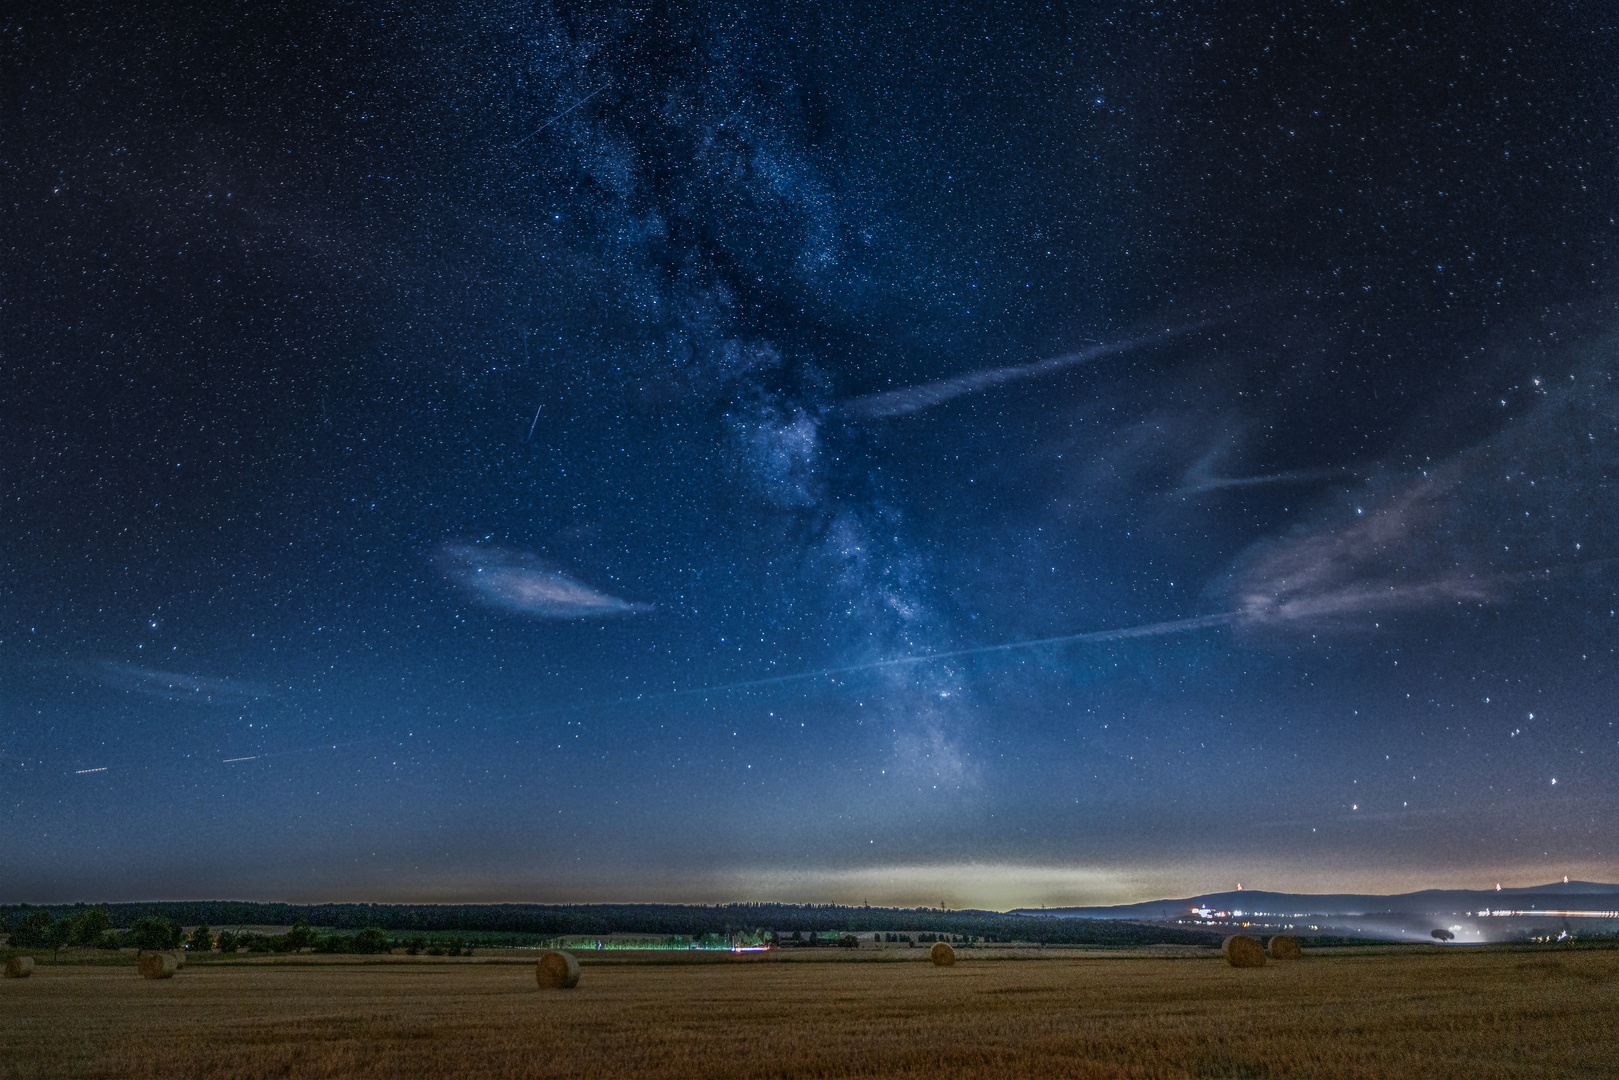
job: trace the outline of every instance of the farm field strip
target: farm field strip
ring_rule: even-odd
[[[31,979],[0,982],[0,1080],[63,1076],[152,1078],[361,1077],[832,1077],[1385,1078],[1611,1077],[1619,1071],[1619,952],[1536,953],[1431,953],[1308,957],[1300,963],[1237,971],[1216,960],[1050,956],[1026,962],[963,962],[948,970],[917,963],[588,964],[576,990],[539,991],[530,965],[471,961],[411,964],[196,963],[170,980],[151,983],[120,967],[42,964]]]

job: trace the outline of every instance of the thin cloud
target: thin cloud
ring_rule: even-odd
[[[1217,589],[1250,624],[1322,625],[1372,617],[1380,613],[1500,603],[1557,579],[1608,568],[1619,554],[1619,519],[1610,479],[1619,474],[1619,450],[1609,435],[1619,396],[1601,371],[1543,390],[1540,406],[1469,450],[1421,469],[1401,482],[1344,492],[1329,515],[1284,537],[1257,545],[1244,554]]]
[[[247,701],[274,697],[275,693],[271,687],[247,681],[179,673],[111,660],[78,665],[79,672],[108,686],[163,700],[230,703],[242,703]]]
[[[631,602],[606,594],[539,563],[534,556],[513,550],[469,544],[446,544],[441,550],[441,562],[446,576],[489,606],[537,618],[572,619],[635,614],[654,610],[653,605]]]
[[[1108,343],[1028,364],[981,369],[950,378],[895,390],[861,396],[845,402],[841,407],[842,412],[857,419],[868,420],[910,415],[963,396],[1009,383],[1034,378],[1160,342],[1177,335],[1197,330],[1208,323],[1193,323],[1118,342]]]
[[[1232,452],[1234,439],[1227,436],[1198,458],[1186,472],[1172,494],[1183,498],[1216,491],[1276,486],[1311,485],[1331,480],[1352,479],[1353,473],[1348,467],[1332,467],[1241,476],[1220,475],[1215,468]]]
[[[1444,603],[1486,603],[1498,597],[1496,573],[1456,565],[1436,568],[1432,540],[1444,522],[1439,496],[1446,485],[1432,478],[1413,484],[1373,509],[1357,508],[1355,524],[1297,535],[1254,551],[1229,586],[1233,601],[1247,619],[1270,623],[1317,621],[1372,615],[1382,611],[1425,608]]]
[[[1188,475],[1174,494],[1185,496],[1220,490],[1287,485],[1306,485],[1343,477],[1346,470],[1336,469],[1298,470],[1279,473],[1237,477]]]

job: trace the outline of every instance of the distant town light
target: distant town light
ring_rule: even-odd
[[[1573,910],[1546,909],[1540,910],[1499,910],[1485,909],[1477,913],[1479,917],[1501,917],[1505,916],[1528,917],[1571,917],[1612,919],[1619,918],[1619,911]]]

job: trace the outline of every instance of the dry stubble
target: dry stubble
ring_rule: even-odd
[[[1457,951],[1449,954],[1311,957],[1296,965],[1238,971],[1217,960],[1051,958],[1024,962],[966,961],[949,970],[919,963],[592,964],[576,991],[558,995],[535,989],[531,963],[197,965],[182,978],[152,983],[116,969],[42,966],[33,980],[0,985],[0,1079],[67,1076],[192,1078],[305,1077],[845,1077],[1054,1077],[1497,1078],[1613,1075],[1619,1065],[1612,1020],[1619,1005],[1619,954],[1600,952],[1537,956]]]

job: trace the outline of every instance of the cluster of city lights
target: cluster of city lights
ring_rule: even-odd
[[[1522,910],[1484,909],[1475,914],[1480,917],[1495,917],[1506,916],[1529,917],[1603,918],[1612,919],[1619,918],[1619,911],[1544,910]]]

